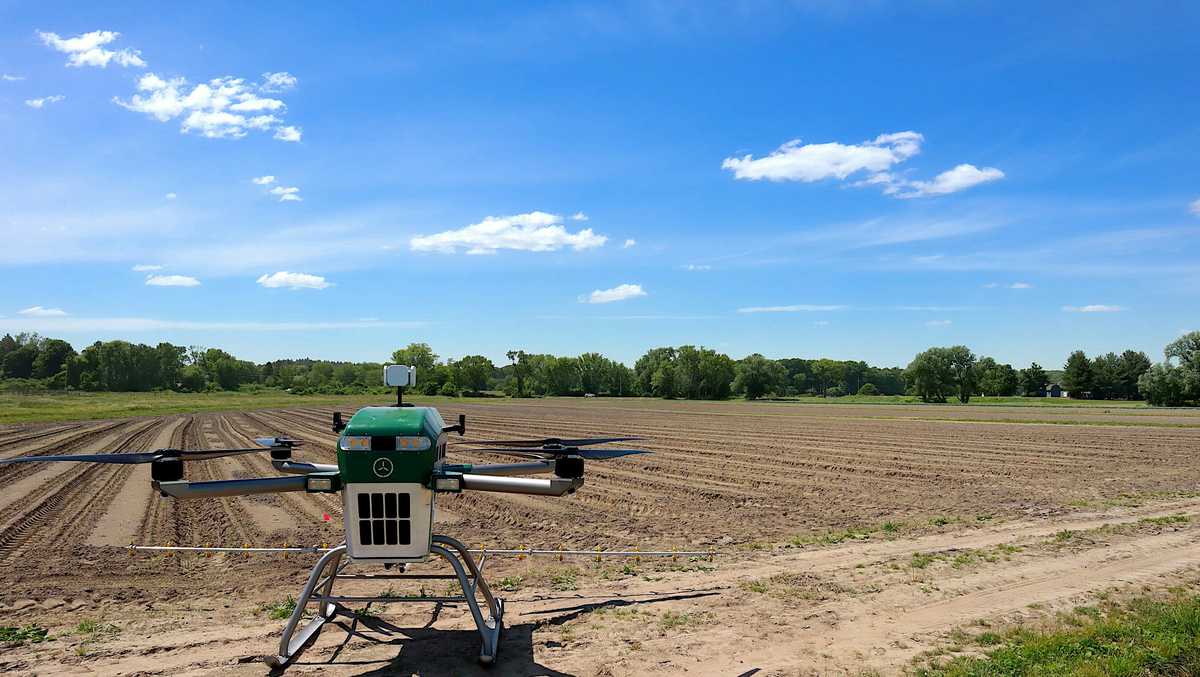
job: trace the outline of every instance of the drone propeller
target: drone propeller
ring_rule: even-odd
[[[529,447],[571,448],[614,442],[641,440],[645,438],[632,436],[622,437],[601,437],[572,439],[550,438],[531,440],[472,441],[458,443],[480,446]]]
[[[163,449],[151,452],[79,454],[69,455],[24,456],[4,459],[0,459],[0,464],[47,462],[83,462],[113,464],[141,464],[152,463],[165,457],[185,461],[206,460],[230,456],[267,451],[268,447],[201,450]]]
[[[585,459],[598,460],[614,458],[638,454],[647,454],[652,452],[643,450],[627,449],[580,449],[576,447],[547,448],[541,447],[523,448],[503,447],[495,448],[480,448],[460,449],[463,451],[507,454],[525,457],[550,459],[566,456],[577,456]]]

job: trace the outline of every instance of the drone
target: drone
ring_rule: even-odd
[[[192,499],[286,492],[342,494],[345,542],[325,551],[312,570],[282,634],[278,652],[263,659],[275,669],[288,665],[313,642],[325,624],[340,615],[354,617],[342,602],[438,601],[466,602],[483,642],[478,660],[486,666],[496,660],[503,623],[504,601],[493,595],[474,557],[463,543],[453,537],[432,533],[436,494],[481,491],[558,497],[576,492],[584,483],[585,462],[649,453],[639,449],[587,448],[594,445],[643,439],[629,436],[482,441],[455,450],[511,455],[526,459],[522,462],[491,464],[454,464],[446,459],[449,434],[466,432],[466,416],[460,413],[456,424],[446,426],[437,409],[404,403],[403,390],[416,384],[416,368],[403,365],[384,366],[384,385],[396,388],[396,405],[362,407],[348,420],[334,412],[331,429],[337,434],[337,465],[296,461],[291,456],[301,441],[286,437],[256,438],[257,447],[220,449],[161,449],[149,452],[29,456],[0,459],[0,463],[73,462],[116,464],[150,464],[152,486],[165,498]],[[417,578],[449,578],[458,580],[462,595],[409,598],[334,595],[334,583],[346,579],[390,580]],[[285,476],[192,482],[184,479],[184,466],[191,462],[269,451],[274,468]],[[428,561],[434,554],[447,561],[454,571],[453,575],[403,573],[407,564]],[[381,564],[386,568],[383,574],[344,574],[349,563]],[[316,604],[316,615],[300,628],[308,605]],[[553,473],[551,478],[521,477]],[[478,597],[482,595],[487,613],[481,608]]]

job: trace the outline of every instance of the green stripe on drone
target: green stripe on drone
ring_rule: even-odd
[[[437,442],[442,433],[443,421],[436,409],[423,407],[367,407],[358,411],[347,424],[341,436],[402,437],[425,437],[431,440],[431,448],[423,451],[342,451],[339,438],[338,465],[344,483],[366,483],[387,482],[428,484],[437,458]]]

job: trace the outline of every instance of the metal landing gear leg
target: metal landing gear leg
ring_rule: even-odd
[[[417,603],[449,603],[466,602],[481,636],[480,664],[492,664],[497,656],[503,624],[503,600],[494,597],[477,564],[465,545],[449,536],[433,535],[430,549],[448,562],[454,570],[454,575],[409,574],[358,575],[341,573],[350,562],[342,563],[347,548],[344,544],[327,552],[315,565],[284,630],[277,655],[264,657],[267,664],[277,668],[284,667],[297,657],[315,638],[325,624],[340,614],[353,617],[354,613],[341,604],[344,602]],[[332,594],[334,581],[347,579],[368,580],[396,580],[456,577],[464,594],[457,596],[433,597],[404,597],[336,596]],[[297,628],[310,603],[316,603],[317,614],[297,632]],[[484,616],[477,597],[482,594],[489,616]]]

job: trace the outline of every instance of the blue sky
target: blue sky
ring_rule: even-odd
[[[444,357],[479,352],[499,361],[509,348],[566,354],[595,350],[630,363],[650,346],[695,343],[742,355],[830,357],[901,366],[927,346],[963,343],[1003,361],[1060,366],[1069,351],[1144,350],[1157,359],[1165,342],[1200,325],[1200,95],[1200,7],[1183,3],[1030,4],[767,2],[459,4],[453,8],[271,4],[86,6],[55,3],[0,3],[0,232],[0,331],[34,330],[76,343],[115,338],[220,346],[248,359],[309,356],[377,361],[409,341],[427,341]]]

